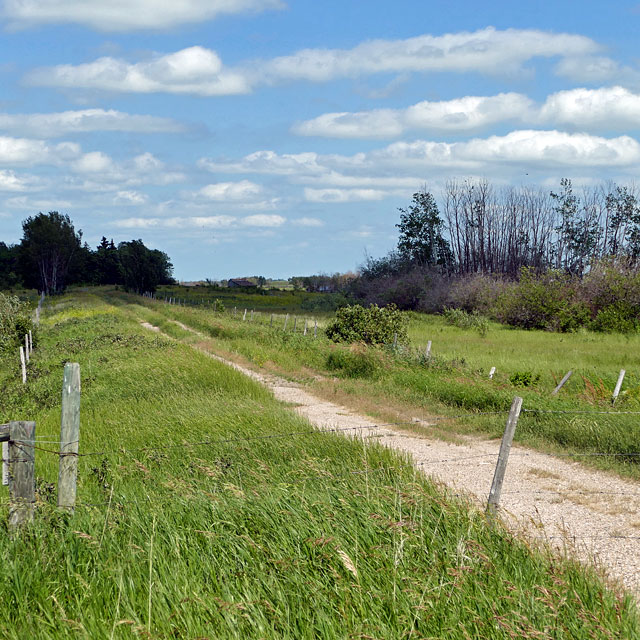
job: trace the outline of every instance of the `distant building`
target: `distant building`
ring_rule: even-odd
[[[249,280],[240,278],[241,279],[228,279],[228,288],[253,288],[257,286],[255,283]]]

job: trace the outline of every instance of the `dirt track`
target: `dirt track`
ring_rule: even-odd
[[[613,580],[620,583],[640,597],[640,483],[624,480],[611,474],[588,469],[577,463],[516,446],[512,449],[501,499],[501,514],[510,527],[521,532],[530,539],[547,540],[554,546],[575,553],[581,560],[595,563]],[[273,375],[255,372],[207,351],[207,354],[257,380],[271,389],[277,399],[295,405],[294,410],[319,428],[372,427],[355,430],[356,437],[377,439],[382,444],[410,454],[418,468],[456,491],[475,497],[481,507],[485,504],[491,483],[500,442],[474,438],[463,438],[464,444],[453,444],[386,427],[378,427],[370,418],[356,414],[344,407],[315,397],[300,386]],[[146,328],[158,330],[145,322]],[[182,324],[183,329],[193,331]]]

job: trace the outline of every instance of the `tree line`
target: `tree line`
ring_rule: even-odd
[[[146,247],[140,239],[117,244],[103,236],[99,245],[93,250],[82,238],[82,230],[76,230],[69,216],[53,211],[46,214],[42,213],[27,218],[22,222],[23,236],[19,243],[12,246],[0,241],[0,288],[5,289],[17,287],[35,288],[47,295],[61,294],[69,284],[121,285],[128,290],[137,292],[154,291],[158,285],[173,283],[173,266],[167,253]]]

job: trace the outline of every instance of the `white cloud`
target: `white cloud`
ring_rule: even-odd
[[[617,86],[592,90],[583,88],[558,92],[548,97],[546,101],[540,110],[540,120],[578,128],[621,129],[636,128],[640,127],[640,96],[622,87]]]
[[[121,205],[136,206],[146,204],[148,201],[148,197],[146,194],[135,191],[130,191],[127,190],[123,191],[118,191],[113,199],[114,204]]]
[[[187,128],[172,119],[143,115],[132,115],[114,110],[92,109],[83,110],[44,114],[14,114],[0,113],[0,130],[10,131],[14,134],[20,134],[46,138],[59,137],[64,135],[97,131],[113,131],[143,133],[177,133],[184,132]]]
[[[305,199],[310,202],[329,203],[338,203],[381,200],[388,195],[385,191],[373,189],[332,189],[334,188],[323,189],[305,188],[304,193]]]
[[[89,3],[85,0],[5,0],[3,10],[4,15],[14,27],[54,23],[76,23],[88,26],[101,31],[125,31],[147,29],[166,29],[188,23],[198,23],[216,18],[220,15],[282,8],[285,4],[279,0],[171,0],[171,2],[159,2],[155,0],[93,0]]]
[[[555,70],[558,75],[566,77],[576,82],[597,83],[615,83],[628,82],[632,84],[637,84],[640,78],[640,74],[635,70],[629,67],[624,67],[612,59],[604,56],[587,56],[569,56],[560,61],[556,66]]]
[[[271,228],[280,227],[286,222],[286,218],[278,215],[263,215],[259,214],[240,218],[226,215],[206,216],[174,217],[166,218],[151,217],[147,218],[135,217],[117,220],[113,224],[118,227],[125,228],[146,229],[153,228],[176,229],[193,229],[197,228],[226,230],[237,229],[243,227]]]
[[[194,46],[166,55],[159,55],[148,61],[133,63],[111,57],[102,57],[93,62],[77,65],[62,65],[34,70],[25,77],[26,83],[38,86],[79,88],[118,92],[188,94],[206,96],[226,95],[246,93],[250,90],[246,80],[241,74],[226,70],[216,52],[199,46]]]
[[[389,109],[350,113],[329,113],[293,126],[293,132],[302,135],[348,138],[365,138],[394,137],[412,129],[420,129],[443,132],[465,132],[479,129],[504,121],[526,121],[534,103],[526,96],[515,93],[506,93],[488,97],[470,96],[452,100],[434,102],[424,101],[403,109]]]
[[[324,226],[324,222],[320,219],[309,217],[304,217],[300,218],[291,220],[291,224],[295,226],[306,227],[320,227]]]
[[[80,147],[73,143],[66,142],[55,145],[51,145],[41,140],[22,138],[4,137],[0,136],[0,165],[21,166],[32,166],[40,164],[57,165],[76,158],[81,154]]]
[[[35,179],[16,175],[15,172],[11,171],[0,170],[0,191],[5,192],[23,192],[32,189]]]
[[[252,200],[262,194],[262,187],[255,183],[245,180],[237,182],[226,182],[210,184],[200,189],[196,194],[209,200],[222,202],[233,201],[243,201]]]
[[[111,171],[113,168],[113,163],[110,157],[103,153],[98,151],[94,152],[90,152],[83,155],[71,165],[75,171],[82,173],[103,173]]]
[[[497,30],[491,26],[477,31],[453,33],[439,36],[425,35],[402,40],[375,40],[362,43],[351,49],[306,49],[290,55],[255,64],[255,81],[302,80],[322,82],[337,78],[384,72],[476,72],[493,74],[516,73],[525,62],[535,57],[578,56],[593,55],[601,48],[591,39],[580,35],[516,29]]]

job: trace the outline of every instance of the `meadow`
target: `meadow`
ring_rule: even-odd
[[[527,546],[457,498],[435,487],[400,456],[373,444],[316,431],[253,381],[177,340],[144,330],[138,321],[153,317],[180,331],[169,317],[184,318],[224,340],[247,340],[248,331],[268,331],[266,327],[241,325],[237,318],[213,322],[209,312],[162,305],[117,293],[108,294],[77,293],[47,301],[26,386],[22,386],[13,357],[1,361],[0,421],[27,419],[37,420],[37,512],[34,524],[12,537],[5,531],[2,537],[0,636],[7,638],[441,638],[632,638],[640,635],[634,601],[607,588],[592,571]],[[78,505],[73,515],[59,513],[54,506],[57,458],[53,453],[59,428],[62,365],[69,360],[81,364],[82,394]],[[292,336],[285,343],[303,343],[302,336]]]
[[[192,342],[200,339],[177,327],[176,320],[205,335],[217,352],[307,383],[318,393],[385,420],[428,419],[433,416],[460,416],[456,421],[442,422],[429,433],[452,438],[457,434],[480,433],[499,438],[504,427],[504,417],[483,414],[508,410],[515,394],[524,397],[524,411],[516,431],[516,440],[542,450],[565,454],[576,453],[583,462],[639,478],[640,429],[636,412],[640,411],[640,379],[638,372],[640,337],[582,331],[565,334],[518,330],[491,323],[482,331],[449,325],[443,317],[409,314],[409,344],[379,348],[331,344],[322,331],[330,320],[329,314],[291,314],[284,332],[285,316],[266,312],[244,317],[244,311],[219,313],[205,307],[176,306],[112,291],[109,299],[118,304],[134,305],[134,312],[175,337]],[[610,399],[621,368],[627,370],[622,392],[614,407]],[[551,392],[568,369],[574,374],[556,397]],[[431,357],[426,358],[424,352],[428,340],[432,341]],[[489,370],[495,365],[497,373],[489,380]],[[318,338],[313,338],[316,319],[318,323]],[[302,335],[307,320],[307,336]]]

